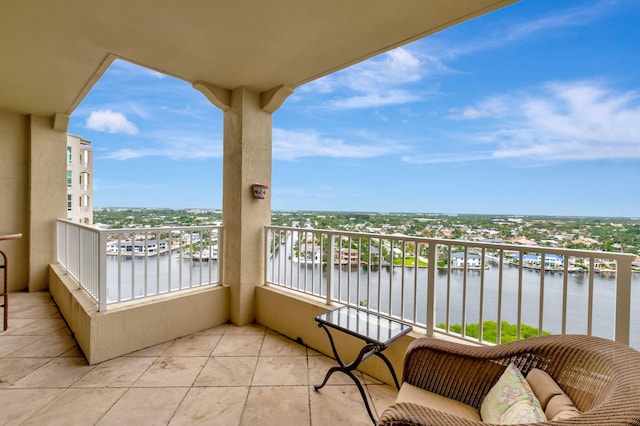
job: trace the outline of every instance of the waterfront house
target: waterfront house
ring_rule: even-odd
[[[461,252],[454,252],[451,256],[452,267],[461,268],[465,267],[465,263],[467,268],[481,268],[481,256],[476,253],[468,253],[466,256],[466,262],[465,259],[465,253]]]
[[[359,265],[359,254],[358,250],[351,248],[341,248],[338,250],[336,250],[336,263],[343,265],[348,265],[346,264],[355,265]]]
[[[564,265],[564,260],[561,256],[550,254],[545,256],[544,262],[546,267],[553,269],[562,268]],[[523,257],[523,262],[526,266],[531,267],[539,268],[542,262],[542,256],[537,254],[525,254]]]

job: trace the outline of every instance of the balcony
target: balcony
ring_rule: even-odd
[[[281,227],[265,227],[266,251],[264,284],[256,289],[256,317],[258,322],[294,339],[299,339],[326,353],[330,353],[323,340],[314,329],[313,317],[338,305],[349,305],[411,324],[419,335],[460,338],[475,344],[502,343],[502,328],[514,323],[516,339],[525,338],[532,326],[536,335],[577,333],[609,338],[638,348],[638,317],[632,314],[640,296],[631,286],[640,277],[632,272],[633,256],[626,254],[475,242]],[[56,300],[67,300],[65,293],[74,294],[84,308],[83,320],[72,305],[60,307],[76,335],[82,337],[80,345],[92,364],[142,348],[142,344],[158,343],[228,321],[228,288],[222,285],[222,227],[147,228],[105,230],[58,220],[58,264],[52,267],[52,294]],[[132,315],[143,334],[115,324],[124,321],[127,315]],[[159,321],[176,334],[155,333],[154,321]],[[81,324],[88,322],[93,324],[89,331]],[[190,300],[182,309],[177,305],[184,300]],[[604,264],[612,269],[606,274],[602,270]],[[467,330],[475,325],[477,331],[474,335]],[[401,352],[396,355],[396,362],[401,362]],[[194,312],[203,312],[196,321]],[[476,327],[487,322],[489,327]]]
[[[46,293],[12,293],[11,328],[0,335],[5,360],[2,387],[16,407],[9,410],[13,417],[35,423],[48,416],[91,418],[101,422],[115,422],[133,411],[139,421],[153,420],[165,424],[178,424],[215,415],[237,424],[264,423],[263,415],[280,424],[279,414],[296,417],[296,424],[332,424],[340,420],[355,424],[370,424],[359,394],[346,376],[334,375],[328,387],[316,393],[310,386],[319,383],[334,360],[322,354],[331,352],[313,320],[315,314],[344,303],[412,324],[415,331],[386,351],[399,372],[403,352],[409,341],[426,334],[439,338],[461,339],[471,344],[486,344],[482,335],[474,337],[450,330],[453,319],[468,323],[492,317],[490,299],[492,275],[487,271],[496,270],[503,296],[497,316],[517,300],[513,313],[519,331],[526,322],[560,333],[608,334],[610,338],[633,341],[637,318],[630,313],[637,304],[638,293],[631,291],[638,277],[631,272],[631,255],[507,245],[271,226],[265,229],[266,259],[265,284],[257,289],[257,323],[241,327],[229,324],[224,316],[209,327],[198,323],[199,331],[171,338],[157,336],[141,323],[125,329],[144,328],[146,335],[128,339],[121,334],[117,340],[132,340],[149,345],[90,365],[83,355],[83,331],[74,330],[73,315],[64,314],[72,329],[68,329],[59,312],[69,308],[55,279],[51,279],[55,305]],[[223,303],[207,301],[207,307],[224,307],[228,297],[212,264],[222,261],[222,252],[215,261],[194,261],[193,255],[201,256],[203,246],[217,244],[222,227],[159,228],[103,231],[62,220],[58,222],[60,265],[52,265],[52,275],[72,277],[84,287],[70,292],[73,298],[90,297],[98,316],[156,305],[168,322],[160,323],[152,316],[156,329],[180,324],[180,298],[190,299],[190,316],[198,309],[191,292],[202,298],[201,289],[224,291]],[[358,376],[363,379],[376,416],[393,401],[396,393],[376,358],[364,362]],[[569,269],[577,258],[591,267],[582,278],[587,288],[583,315],[570,306]],[[553,304],[531,304],[530,281],[525,274],[537,277],[537,292],[543,300],[546,291],[561,283],[561,297],[545,297],[561,302],[557,325],[546,318],[555,309]],[[161,270],[159,261],[150,268],[149,263],[164,247],[187,264],[172,285],[173,269]],[[615,297],[604,296],[594,265],[602,265],[604,256],[615,264],[616,274],[605,283],[616,288]],[[92,291],[90,271],[99,271],[111,249],[116,267],[107,268],[107,290]],[[453,267],[442,269],[408,267],[412,260],[433,265],[447,257]],[[352,354],[359,350],[355,341],[340,340],[341,348]],[[611,320],[603,329],[594,326],[604,311]],[[476,250],[483,265],[493,259],[488,269],[474,267]],[[127,261],[144,267],[121,274]],[[343,260],[344,247],[360,255]],[[506,266],[507,251],[511,259],[530,259]],[[161,408],[149,408],[148,400],[160,401]],[[453,291],[455,280],[462,284],[463,292]],[[147,344],[155,338],[166,339],[160,343]],[[444,313],[443,327],[435,320]],[[306,256],[308,245],[313,247],[312,256]],[[537,261],[531,260],[534,251],[540,254]],[[198,243],[196,251],[184,252]],[[100,294],[108,295],[103,306]],[[530,321],[531,312],[540,319]],[[134,289],[125,295],[122,288]],[[370,262],[363,268],[362,259]]]
[[[467,270],[442,275],[451,282],[460,277],[463,293],[450,286],[445,296],[463,296],[455,313],[456,302],[439,307],[436,268],[414,269],[415,285],[409,286],[406,262],[411,244],[429,242],[426,258],[431,266],[440,261],[436,245],[481,253],[487,258],[508,248],[372,236],[344,235],[348,244],[356,242],[358,253],[373,254],[377,238],[380,257],[388,256],[388,281],[383,283],[383,264],[366,287],[337,271],[354,263],[351,250],[337,269],[330,256],[345,241],[340,235],[318,230],[318,257],[311,251],[311,264],[273,263],[275,245],[294,250],[285,233],[293,230],[270,228],[271,194],[259,200],[251,196],[251,185],[257,181],[272,187],[272,115],[298,86],[403,44],[509,4],[513,0],[478,0],[459,2],[400,2],[392,8],[334,2],[270,2],[267,8],[262,3],[196,1],[189,9],[180,4],[159,8],[149,0],[127,3],[129,14],[96,2],[63,2],[47,9],[25,6],[26,2],[7,2],[2,17],[12,24],[0,26],[0,44],[8,59],[0,85],[0,123],[4,151],[0,157],[3,205],[0,214],[1,229],[23,233],[23,239],[2,243],[11,261],[9,288],[12,292],[10,329],[2,334],[2,395],[11,395],[11,408],[0,411],[0,416],[17,416],[17,422],[42,423],[43,417],[118,422],[120,412],[139,413],[151,401],[150,412],[140,413],[143,420],[180,423],[183,413],[195,420],[200,414],[191,397],[215,395],[207,401],[224,401],[233,387],[235,402],[246,399],[238,423],[264,423],[264,416],[255,420],[259,398],[270,398],[266,405],[288,403],[276,413],[292,418],[302,412],[309,424],[370,423],[360,402],[349,406],[354,388],[337,383],[315,395],[308,386],[330,361],[320,354],[331,353],[326,337],[315,325],[314,316],[341,304],[354,304],[414,324],[415,333],[394,343],[387,353],[398,370],[406,346],[416,336],[453,337],[480,344],[463,331],[456,337],[450,326],[489,318],[497,311],[484,307],[480,282]],[[112,62],[118,57],[187,81],[223,112],[223,237],[216,269],[204,267],[181,280],[153,281],[175,273],[153,269],[147,244],[142,246],[141,268],[129,270],[120,262],[120,273],[131,273],[132,282],[109,294],[106,280],[107,238],[98,233],[59,230],[57,219],[66,215],[64,175],[67,134],[71,114]],[[617,266],[615,298],[598,299],[598,285],[585,281],[587,310],[579,331],[594,332],[600,301],[607,304],[607,335],[628,342],[637,332],[630,264],[625,254],[613,256]],[[196,385],[216,351],[233,338],[262,341],[249,356],[256,358],[252,381],[224,388]],[[290,386],[274,380],[261,380],[258,368],[279,351],[298,354],[307,361],[307,377],[283,398],[273,386]],[[170,367],[174,344],[181,348],[184,364],[200,357],[202,365],[190,368],[192,383],[164,381],[157,375]],[[516,324],[531,322],[522,308],[528,298],[519,284],[499,279],[494,285],[515,288]],[[391,381],[376,358],[362,363],[362,372],[384,383]],[[378,414],[388,393],[385,386],[366,378]],[[561,321],[552,323],[562,331],[571,331],[572,305],[564,296]],[[546,249],[522,248],[516,273],[525,276],[524,254],[537,253],[545,266]],[[184,349],[188,340],[205,340],[220,337],[203,355],[198,348]],[[537,297],[536,321],[545,329],[545,305]],[[591,258],[594,272],[597,253],[568,252],[561,255]],[[327,279],[323,281],[321,261],[328,246]],[[358,350],[355,343],[347,339],[340,342],[351,355]],[[539,289],[550,288],[546,273],[540,274]],[[302,341],[315,351],[285,342],[285,338]],[[151,232],[137,231],[148,241],[162,239]],[[440,329],[437,312],[448,312]],[[384,290],[394,288],[400,276],[400,294]],[[385,241],[389,241],[392,256],[385,255]],[[73,331],[72,336],[58,315],[62,315]],[[225,383],[231,376],[214,379],[215,384]],[[362,415],[358,420],[344,419],[349,414]],[[40,305],[32,306],[31,296],[38,298]],[[171,414],[161,410],[173,403]],[[568,289],[563,282],[559,287],[563,295]],[[102,374],[104,382],[91,382]]]
[[[371,425],[357,390],[346,376],[334,375],[327,386],[317,393],[311,385],[319,383],[332,363],[331,359],[257,324],[241,327],[225,324],[173,340],[96,365],[88,365],[48,293],[11,293],[11,328],[0,334],[0,398],[4,404],[0,414],[0,424],[51,424],[57,420],[70,424],[213,424],[266,425],[297,424],[329,425],[337,423],[359,425]],[[378,415],[393,401],[395,394],[391,387],[359,372]]]

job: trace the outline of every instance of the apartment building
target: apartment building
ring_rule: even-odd
[[[67,156],[66,160],[67,168],[67,219],[76,223],[89,224],[93,224],[92,184],[93,178],[93,152],[89,141],[83,139],[79,136],[67,134]]]

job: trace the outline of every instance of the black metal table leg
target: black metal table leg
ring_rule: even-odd
[[[328,336],[332,351],[338,366],[331,367],[326,374],[322,384],[313,386],[316,391],[324,387],[331,376],[336,372],[341,372],[349,376],[356,385],[359,391],[368,414],[374,425],[376,421],[374,416],[362,382],[352,371],[358,368],[361,362],[373,355],[378,356],[385,364],[391,373],[395,386],[399,391],[400,385],[392,365],[388,358],[381,353],[387,348],[389,344],[410,332],[413,328],[408,325],[387,317],[350,306],[344,306],[339,308],[326,312],[315,317],[319,327],[323,328]],[[362,340],[366,343],[352,363],[345,363],[338,352],[330,329],[334,329],[358,339]]]
[[[329,338],[330,344],[336,360],[340,364],[329,369],[323,381],[320,385],[314,385],[314,389],[317,391],[323,387],[324,387],[331,375],[338,371],[344,373],[352,379],[356,385],[360,393],[369,416],[374,424],[376,424],[376,420],[371,409],[367,396],[361,383],[352,371],[356,369],[363,360],[374,354],[379,354],[380,347],[370,343],[364,346],[354,361],[348,364],[343,361],[338,352],[333,339],[329,330],[325,325],[319,322],[318,326],[323,328],[326,332]],[[389,361],[384,357],[386,365],[390,366]],[[395,373],[392,373],[396,382]]]

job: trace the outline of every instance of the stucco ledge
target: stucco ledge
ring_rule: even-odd
[[[223,324],[229,321],[229,288],[224,286],[206,286],[110,306],[105,312],[99,312],[97,304],[59,264],[49,264],[49,290],[63,317],[67,323],[89,364],[94,364]]]

